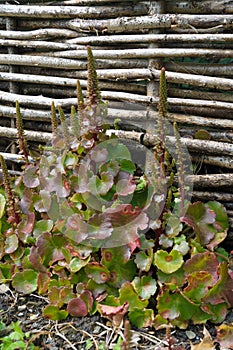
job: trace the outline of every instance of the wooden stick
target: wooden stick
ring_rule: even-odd
[[[10,57],[7,55],[0,54],[0,63],[22,65],[32,65],[43,67],[49,67],[67,69],[84,69],[84,62],[60,58],[42,57],[33,56],[31,57],[26,57],[19,55],[10,55],[15,57]],[[166,76],[168,82],[179,84],[190,84],[197,86],[208,88],[212,88],[224,90],[228,90],[232,91],[233,87],[233,80],[224,78],[219,78],[200,75],[196,75],[180,73],[173,72],[167,71]],[[135,79],[141,78],[148,79],[159,79],[160,70],[150,69],[141,70],[141,69],[124,70],[120,69],[119,70],[113,69],[115,70],[97,70],[97,73],[100,79],[109,79],[111,76],[113,80],[117,78],[127,79],[131,77]],[[12,79],[15,77],[8,75],[5,73],[0,72],[0,79],[8,77]],[[22,77],[26,75],[22,75],[21,79],[25,81],[26,80]],[[48,77],[48,82],[50,78],[52,77]]]
[[[193,190],[192,195],[196,200],[208,200],[206,201],[212,200],[216,200],[222,202],[232,202],[233,200],[233,193],[217,192],[198,191],[194,191]]]
[[[182,146],[186,146],[189,151],[193,152],[197,152],[203,154],[222,155],[226,155],[233,156],[233,144],[219,142],[208,140],[210,141],[203,140],[193,139],[181,137]],[[156,135],[147,133],[145,134],[133,131],[111,130],[108,132],[116,134],[120,138],[131,139],[150,147],[156,144],[157,140]],[[166,140],[169,142],[169,146],[176,143],[174,136],[166,136]]]
[[[21,114],[23,118],[23,119],[33,121],[50,121],[51,119],[51,111],[35,110],[31,109],[27,109],[21,108]],[[0,115],[1,117],[14,118],[16,117],[16,114],[15,107],[4,106],[0,105]]]
[[[207,118],[212,119],[217,119],[221,116],[224,116],[225,119],[231,120],[232,118],[232,113],[230,110],[211,108],[204,107],[190,106],[174,105],[170,107],[170,112],[173,114],[180,113],[188,115],[196,115]]]
[[[109,4],[109,0],[65,0],[63,1],[59,1],[54,4],[55,5],[78,5],[95,4],[103,4],[108,2]],[[125,0],[118,0],[118,4],[120,2],[124,3]]]
[[[193,184],[194,188],[212,188],[227,187],[232,188],[233,186],[233,174],[209,174],[207,175],[190,175],[186,176],[187,183],[188,182],[189,182]]]
[[[224,93],[220,92],[208,92],[196,90],[191,90],[179,88],[180,89],[171,87],[174,85],[170,85],[168,88],[168,95],[172,97],[177,97],[186,98],[188,97],[192,99],[197,99],[201,100],[202,99],[207,100],[228,102],[232,102],[233,104],[233,94]]]
[[[173,71],[181,73],[197,74],[202,75],[217,76],[232,77],[233,75],[233,64],[208,64],[201,64],[185,62],[176,62],[172,61],[174,62],[166,62],[165,68],[169,71]]]
[[[210,139],[214,141],[227,142],[233,143],[233,132],[219,131],[215,131],[209,130],[204,127],[202,127],[202,129],[206,130],[209,134],[210,135]],[[179,132],[185,137],[186,136],[187,138],[187,135],[193,138],[195,134],[195,132],[199,130],[201,128],[196,127],[186,127],[184,126],[179,128]]]
[[[233,8],[232,1],[230,0],[206,0],[198,1],[200,0],[190,1],[179,1],[167,0],[167,9],[168,7],[170,13],[180,13],[184,12],[195,13],[233,13]]]
[[[12,55],[0,54],[0,63],[4,64],[21,65],[25,66],[27,65],[45,67],[51,67],[63,69],[84,69],[85,67],[84,62],[80,62],[80,61],[61,58],[53,58],[45,56],[32,56]]]
[[[195,125],[202,127],[202,126],[224,129],[233,129],[233,120],[221,119],[206,118],[193,115],[186,115],[174,113],[175,114],[169,114],[169,119],[171,122],[175,121],[182,124]],[[144,126],[140,124],[145,121],[147,117],[147,112],[140,110],[141,106],[140,105],[130,104],[129,105],[122,103],[118,104],[121,109],[111,108],[108,109],[108,118],[112,120],[120,117],[124,122],[130,123],[133,125],[139,125]],[[25,109],[21,108],[21,112],[24,119],[29,120],[36,120],[36,117],[38,117],[38,121],[50,121],[50,111],[43,111],[39,110]],[[0,106],[0,116],[4,116],[15,117],[15,107]],[[135,110],[127,110],[127,108],[134,106]],[[154,120],[154,118],[151,119]]]
[[[21,164],[21,163],[25,163],[25,160],[23,156],[21,155],[14,154],[2,152],[0,152],[0,155],[2,155],[4,159],[9,161]],[[29,156],[29,158],[28,156],[30,162],[33,162],[33,158]]]
[[[93,50],[93,54],[96,59],[101,58],[111,59],[122,58],[156,58],[179,57],[203,57],[208,56],[224,58],[233,58],[233,50],[226,50],[228,49],[221,50],[217,49],[187,48],[153,48],[142,49],[129,49],[107,50]],[[84,59],[87,55],[86,50],[71,50],[65,51],[51,53],[51,55],[55,57],[59,57],[77,59]]]
[[[13,55],[9,56],[4,54],[0,54],[0,64],[11,64],[25,66],[45,67],[50,68],[66,69],[66,70],[70,69],[77,70],[86,68],[86,51],[83,51],[83,61],[73,59],[57,58],[46,56],[39,56],[41,55],[36,56],[30,55],[32,56]],[[131,59],[124,58],[124,62],[120,60],[113,59],[112,67],[116,66],[116,68],[122,65],[127,67],[131,67],[135,64],[130,64]],[[100,61],[100,66],[104,66],[106,64],[110,67],[108,59],[107,62],[103,62],[103,60],[97,60],[97,67]],[[141,59],[139,63],[139,67],[145,66],[145,59]],[[133,62],[136,60],[133,58]],[[147,73],[152,75],[149,72]],[[138,66],[136,63],[136,67]]]
[[[25,83],[20,84],[21,93],[24,95],[39,95],[48,96],[51,98],[57,98],[57,96],[64,98],[68,97],[77,97],[77,92],[74,87],[64,86],[61,88],[57,87],[59,86],[44,85]],[[146,86],[141,84],[134,83],[130,83],[124,84],[124,82],[99,81],[99,85],[101,90],[106,89],[110,89],[118,91],[127,92],[138,94],[145,94]],[[84,93],[85,95],[85,90]]]
[[[112,70],[125,69],[126,71],[129,69],[131,70],[141,68],[147,68],[148,64],[148,60],[146,59],[118,59],[114,60],[114,59],[110,60],[104,59],[99,59],[95,60],[96,64],[96,68],[102,70],[102,69],[107,70]],[[77,69],[73,70],[66,70],[66,76],[69,77],[80,77],[80,74],[84,74],[86,73],[86,66],[85,68],[86,61],[84,60],[79,60],[79,64]],[[43,67],[35,67],[37,66],[32,67],[28,65],[25,70],[24,66],[21,67],[21,72],[25,73],[25,74],[29,73],[42,75],[44,74],[43,69]],[[51,69],[47,68],[46,72],[50,75],[54,75],[55,74],[59,76],[60,75],[64,77],[64,73],[62,70],[58,70],[60,69],[55,70],[51,67]],[[81,73],[79,73],[79,67],[83,70]],[[149,73],[151,76],[150,72]]]
[[[123,17],[114,19],[104,20],[90,20],[82,21],[78,19],[72,20],[69,23],[69,28],[79,31],[80,30],[91,30],[109,32],[124,32],[143,29],[162,28],[182,29],[185,28],[208,28],[212,25],[214,27],[219,26],[229,28],[231,28],[232,24],[233,15],[199,15],[177,14],[157,14],[159,15],[147,16],[140,16],[131,18],[129,17]]]
[[[37,131],[25,130],[24,133],[25,138],[28,140],[30,140],[38,142],[47,142],[52,140],[52,133]],[[13,138],[17,139],[18,137],[18,133],[16,128],[1,127],[0,125],[0,136],[2,137]]]
[[[213,77],[200,75],[196,75],[166,71],[166,77],[167,81],[172,83],[189,84],[196,86],[208,88],[213,88],[217,90],[219,89],[232,91],[233,89],[233,81],[230,79]],[[151,69],[151,71],[155,79],[158,79],[160,73],[157,70]]]
[[[202,43],[222,42],[224,43],[233,41],[233,34],[223,33],[218,34],[148,34],[116,35],[94,36],[81,37],[76,37],[72,39],[68,39],[66,43],[75,44],[96,45],[105,44],[110,45],[118,43],[124,44],[127,43],[162,43],[169,42]],[[19,31],[18,37],[14,37],[14,39],[21,39],[20,33]],[[8,36],[7,32],[5,38],[9,37]],[[24,32],[22,32],[22,35],[25,35]],[[0,36],[1,38],[1,31]]]
[[[144,96],[125,92],[109,91],[102,91],[101,94],[104,99],[115,99],[123,101],[141,103],[145,104],[150,105],[150,104],[157,105],[158,99],[151,96]],[[232,110],[233,108],[233,104],[224,102],[220,102],[204,100],[200,101],[188,99],[168,98],[168,102],[170,106],[178,105],[198,107],[220,108]],[[6,100],[4,101],[14,102],[15,100],[19,100],[19,102],[27,105],[31,103],[40,106],[46,106],[51,105],[52,99],[40,96],[39,100],[37,96],[26,96],[20,95],[10,94],[6,92],[2,91],[0,95],[0,100]],[[76,104],[76,100],[72,98],[70,99],[62,99],[57,102],[55,100],[54,102],[63,106],[71,106],[72,104]],[[81,81],[81,86],[87,87],[87,81]],[[65,80],[65,84],[67,87],[67,79],[62,78]]]
[[[57,29],[51,28],[43,28],[45,29],[40,29],[29,31],[10,31],[0,30],[0,38],[3,39],[20,39],[18,40],[36,39],[38,40],[44,38],[50,38],[52,37],[57,38],[61,37],[70,38],[77,38],[77,32],[69,29],[65,29],[55,28]]]
[[[4,39],[0,39],[0,46],[8,46],[34,48],[38,49],[55,50],[67,50],[71,49],[75,50],[80,49],[85,49],[85,45],[78,45],[62,43],[53,42],[45,41],[37,40],[39,41],[33,40],[22,40]]]
[[[215,156],[205,155],[197,156],[196,154],[192,154],[192,160],[197,162],[198,164],[201,160],[202,163],[210,165],[217,167],[229,169],[233,169],[233,159],[232,157],[222,156]]]
[[[42,18],[77,18],[75,17],[84,18],[95,18],[118,17],[127,16],[133,14],[136,16],[138,15],[147,14],[147,9],[145,5],[141,4],[126,5],[126,6],[120,4],[119,6],[115,4],[114,6],[74,6],[39,6],[35,5],[31,6],[29,5],[1,5],[0,10],[0,16],[13,17],[19,17]]]
[[[12,176],[18,176],[22,175],[22,172],[9,169],[8,168],[8,173]],[[1,178],[3,174],[2,173],[2,169],[0,169],[0,178]]]

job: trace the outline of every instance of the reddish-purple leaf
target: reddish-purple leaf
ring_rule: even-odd
[[[191,259],[187,260],[185,264],[184,265],[184,270],[186,275],[189,275],[195,272],[205,271],[209,273],[212,277],[213,284],[217,281],[219,277],[218,272],[218,260],[215,254],[211,252],[204,252],[202,253],[198,253],[191,257]]]
[[[86,303],[79,297],[78,297],[70,300],[67,306],[67,310],[70,315],[80,317],[86,316],[88,313],[88,309]]]
[[[196,202],[194,203],[189,205],[184,217],[183,216],[182,221],[192,227],[196,234],[201,244],[205,245],[209,243],[214,237],[216,231],[215,230],[213,225],[215,222],[216,217],[216,213],[203,203],[201,202]]]
[[[102,315],[102,316],[107,318],[111,321],[112,321],[115,326],[118,327],[119,327],[122,321],[123,321],[124,315],[128,312],[129,306],[128,300],[123,303],[123,305],[117,306],[113,306],[98,304],[98,309]]]

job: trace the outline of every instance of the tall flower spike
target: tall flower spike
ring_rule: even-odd
[[[55,104],[53,100],[51,106],[51,121],[52,131],[53,135],[55,135],[58,127],[58,122],[56,114]]]
[[[78,117],[80,126],[81,126],[84,119],[84,111],[86,106],[84,102],[83,92],[81,86],[80,82],[81,81],[77,80],[77,91],[78,107]]]
[[[163,143],[165,139],[165,120],[163,119],[167,118],[168,111],[167,96],[167,88],[166,79],[165,70],[164,66],[161,70],[160,76],[159,91],[158,113],[158,125],[157,123],[158,131],[158,135],[161,142]]]
[[[72,135],[74,135],[78,138],[80,135],[80,126],[79,119],[77,115],[77,112],[75,106],[72,105],[71,108],[71,116],[70,121],[71,125]]]
[[[181,141],[176,121],[173,125],[175,140],[176,140],[177,160],[177,172],[178,180],[180,195],[180,216],[183,216],[184,214],[185,202],[185,164],[183,154],[182,144]]]
[[[125,350],[131,350],[131,346],[130,344],[132,337],[130,324],[129,320],[125,320],[124,325],[124,337],[125,339],[122,345],[122,349]]]
[[[62,130],[63,135],[65,143],[66,148],[69,149],[70,145],[70,143],[69,132],[66,118],[63,110],[61,106],[58,106],[58,109],[60,117]]]
[[[16,124],[18,136],[18,140],[20,152],[25,158],[26,164],[29,164],[29,158],[28,160],[29,153],[28,146],[25,138],[23,124],[22,116],[20,110],[19,102],[17,100],[16,102]]]
[[[96,69],[95,62],[92,51],[90,46],[87,46],[88,69],[88,75],[87,94],[87,104],[90,106],[97,104],[101,98],[99,87],[98,79]]]
[[[13,193],[11,185],[10,178],[5,161],[2,155],[0,155],[0,162],[2,170],[4,187],[7,199],[7,210],[9,218],[8,221],[12,223],[16,223],[16,225],[19,221],[19,214],[18,214],[16,202]]]

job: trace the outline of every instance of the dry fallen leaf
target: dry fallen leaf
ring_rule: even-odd
[[[217,329],[217,340],[221,347],[221,350],[228,350],[233,349],[233,324],[221,324]]]
[[[200,343],[196,344],[195,345],[191,343],[191,350],[215,350],[214,342],[213,341],[207,329],[204,327],[203,331],[204,337]]]

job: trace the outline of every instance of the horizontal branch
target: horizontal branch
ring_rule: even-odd
[[[221,50],[217,49],[187,48],[144,48],[143,50],[139,49],[134,49],[102,50],[93,50],[93,54],[96,59],[101,58],[112,59],[121,58],[119,59],[132,58],[156,58],[179,57],[206,57],[204,56],[212,57],[229,58],[233,58],[233,50],[226,50],[228,49]],[[65,51],[51,53],[51,56],[56,57],[70,58],[77,59],[83,59],[87,57],[86,50],[71,50]]]
[[[210,139],[215,141],[224,142],[228,142],[233,143],[233,132],[227,131],[211,131],[205,128],[205,126],[203,126],[202,129],[206,130],[206,132],[210,135]],[[190,136],[192,139],[194,136],[196,131],[200,130],[200,128],[191,126],[183,126],[179,128],[180,133],[185,137]]]
[[[77,36],[77,32],[69,29],[65,29],[55,28],[57,29],[51,28],[43,28],[45,29],[40,29],[29,31],[14,31],[0,30],[0,38],[3,39],[18,39],[22,40],[31,39],[36,39],[38,40],[44,38],[50,38],[52,37],[57,38],[61,37],[70,38],[76,38]]]
[[[82,60],[61,58],[57,58],[49,56],[43,56],[39,55],[35,56],[31,55],[32,56],[26,55],[14,55],[0,54],[0,64],[10,65],[31,66],[58,69],[68,70],[73,69],[73,70],[86,69],[86,63],[87,57],[86,50],[83,50]],[[109,62],[112,61],[112,66],[118,68],[122,66],[124,68],[135,66],[138,67],[147,66],[148,62],[144,61],[146,59],[138,60],[134,57],[129,59],[125,58],[123,60],[116,57],[116,59],[106,60],[106,57],[102,57],[104,58],[101,60],[96,59],[97,66],[104,67],[105,65],[110,66]],[[139,61],[139,64],[134,64],[135,60]],[[131,61],[133,62],[131,65]]]
[[[120,117],[123,122],[130,123],[133,125],[137,125],[146,128],[146,123],[148,116],[146,111],[139,110],[140,105],[130,104],[126,104],[123,102],[119,104],[120,109],[116,108],[108,108],[108,118],[112,120]],[[233,129],[233,120],[222,119],[206,118],[193,115],[188,115],[173,113],[168,116],[169,121],[173,122],[175,121],[183,125],[194,125],[202,127],[205,125],[205,127],[212,127],[216,129]],[[46,121],[50,120],[50,111],[45,111],[21,108],[21,112],[24,119],[29,120],[36,120],[37,117],[39,121]],[[15,107],[1,106],[0,104],[0,116],[5,117],[15,117]],[[127,110],[128,108],[134,106],[134,110]],[[154,121],[154,118],[150,119]]]
[[[167,0],[166,5],[169,10],[170,13],[180,13],[184,12],[195,13],[228,13],[233,13],[233,5],[231,0],[206,0],[198,1],[200,0],[191,1],[185,0],[187,1],[181,1]]]
[[[61,5],[78,5],[95,4],[102,4],[111,2],[108,0],[63,0],[59,1],[56,1],[54,5],[56,4]],[[122,2],[123,4],[125,0],[118,0],[118,3]]]
[[[22,95],[37,95],[48,96],[51,98],[70,98],[77,97],[77,92],[75,87],[64,86],[60,87],[56,86],[25,83],[20,83],[20,90]],[[142,84],[139,84],[135,82],[126,84],[123,82],[99,81],[99,86],[101,90],[109,90],[127,92],[138,94],[145,94],[146,90],[146,85]],[[85,95],[85,91],[84,92]]]
[[[173,88],[170,84],[168,90],[168,95],[171,97],[177,97],[186,98],[188,97],[192,99],[196,99],[200,100],[202,99],[207,100],[218,101],[229,102],[233,103],[233,94],[226,93],[220,92],[213,92],[187,89],[179,88]]]
[[[36,110],[30,109],[21,108],[21,114],[23,119],[33,121],[50,121],[51,119],[51,111]],[[1,117],[14,118],[16,117],[16,114],[15,107],[4,106],[0,105],[0,115]]]
[[[192,194],[193,198],[200,200],[205,200],[207,201],[212,200],[216,200],[222,202],[233,202],[233,193],[217,192],[215,192],[211,191],[212,192],[204,191],[193,191]]]
[[[233,157],[233,144],[219,142],[208,140],[210,141],[203,140],[193,139],[181,137],[181,141],[182,145],[186,147],[191,152],[197,152],[201,154],[224,155],[229,155]],[[133,131],[111,130],[109,132],[117,135],[117,137],[125,139],[131,139],[150,147],[154,146],[158,140],[156,135],[151,134],[147,133],[146,134]],[[169,147],[171,143],[171,145],[175,145],[176,141],[173,136],[166,136],[167,143],[169,141]]]
[[[148,105],[158,105],[158,98],[149,96],[145,96],[126,92],[108,91],[102,91],[101,94],[103,99],[112,100],[117,100],[126,101],[132,103],[142,103]],[[4,101],[13,102],[17,100],[21,103],[26,105],[51,106],[52,99],[47,97],[39,96],[29,96],[19,95],[2,91],[1,90],[0,100]],[[187,106],[216,108],[233,109],[233,104],[224,102],[213,101],[203,100],[182,99],[178,98],[168,98],[168,102],[169,106],[174,106],[178,105]],[[65,99],[54,100],[55,104],[59,104],[65,107],[71,106],[72,104],[76,104],[76,98],[67,98]],[[82,87],[87,87],[87,81],[80,81]],[[66,83],[65,84],[67,87],[67,80],[65,79]],[[76,80],[74,85],[76,87]]]
[[[25,160],[23,156],[21,155],[14,154],[2,152],[0,152],[0,155],[2,155],[4,159],[12,162],[22,164],[20,163],[25,163]],[[30,162],[33,162],[33,158],[29,156],[29,158],[28,156]]]
[[[0,91],[0,101],[5,101],[13,103],[15,103],[16,100],[22,105],[38,107],[50,107],[53,100],[55,104],[55,106],[60,105],[63,107],[69,107],[72,105],[77,105],[77,98],[68,98],[54,99],[42,96],[43,95],[37,96],[28,96],[11,93]]]
[[[29,57],[18,55],[8,55],[0,54],[0,64],[7,64],[42,67],[46,67],[68,69],[86,69],[86,62],[79,61],[68,59],[47,57],[45,56],[33,56]],[[173,83],[190,84],[196,86],[208,88],[213,88],[217,90],[233,90],[233,80],[225,78],[220,78],[200,75],[196,75],[166,71],[166,77],[168,82]],[[150,69],[135,69],[128,70],[130,69],[121,70],[123,69],[102,70],[98,69],[97,72],[99,79],[154,79],[158,80],[160,75],[160,70]],[[14,79],[14,76],[10,74],[0,72],[2,80]],[[82,76],[87,73],[81,72]],[[94,50],[94,54],[99,50]],[[26,80],[22,76],[20,79]],[[86,50],[85,52],[85,58],[86,56]],[[233,50],[232,52],[232,58],[233,56]],[[48,77],[48,83],[50,78]],[[15,75],[15,80],[17,76]]]
[[[73,44],[98,45],[105,44],[110,45],[118,43],[123,43],[121,44],[130,43],[163,43],[168,42],[203,43],[222,42],[224,43],[233,41],[233,34],[227,34],[220,33],[222,34],[149,34],[115,35],[96,36],[78,37],[67,40],[68,43]],[[8,36],[7,32],[5,38],[7,38]],[[21,39],[18,36],[17,39]]]
[[[212,76],[212,77],[217,76],[232,77],[233,75],[233,64],[218,64],[205,63],[199,64],[192,62],[178,62],[172,61],[174,62],[166,62],[166,69],[169,71],[173,71],[182,73],[197,74],[201,75]]]
[[[139,59],[133,58],[135,59],[110,59],[112,60],[104,59],[96,59],[95,61],[97,69],[122,69],[129,70],[127,69],[148,68],[148,59]],[[86,60],[80,60],[76,69],[70,70],[66,70],[65,75],[67,77],[80,77],[80,74],[86,74]],[[43,75],[43,67],[33,66],[27,65],[25,70],[25,66],[22,66],[20,71],[25,74],[29,73],[36,74]],[[59,69],[53,69],[52,67],[45,70],[48,75],[55,75],[59,76],[59,75],[64,77],[64,71]],[[79,70],[83,70],[83,72],[79,73]]]
[[[223,156],[216,156],[204,155],[198,156],[194,154],[192,154],[192,160],[198,163],[202,163],[222,168],[231,169],[233,170],[233,157]]]
[[[167,81],[171,83],[190,84],[196,86],[207,88],[212,88],[218,90],[228,90],[233,91],[233,81],[232,79],[220,78],[208,76],[189,74],[166,71],[166,77]],[[150,69],[155,79],[158,79],[161,72],[152,68]]]
[[[62,43],[45,41],[37,40],[31,41],[33,40],[22,40],[4,39],[0,39],[0,46],[11,47],[21,47],[26,48],[24,47],[31,48],[41,49],[52,50],[69,50],[73,49],[74,50],[81,49],[85,49],[84,45],[78,45]]]
[[[45,56],[30,56],[14,55],[0,54],[0,64],[21,65],[26,66],[26,65],[43,67],[47,67],[65,69],[85,69],[86,62],[82,62],[75,60],[68,59],[62,58],[53,58]]]
[[[205,126],[206,127],[210,127],[220,129],[233,129],[233,120],[224,119],[210,118],[187,114],[174,113],[170,113],[168,116],[169,121],[183,124],[200,126],[201,127]]]
[[[0,16],[13,17],[46,18],[77,18],[75,17],[84,18],[104,18],[109,17],[128,16],[134,14],[135,16],[140,15],[147,13],[147,8],[144,4],[122,5],[115,5],[110,6],[104,5],[106,6],[42,6],[32,5],[34,6],[26,5],[1,5],[0,10]]]
[[[233,25],[233,15],[199,15],[177,14],[159,14],[153,16],[123,17],[114,19],[104,20],[90,20],[82,21],[77,19],[69,21],[69,26],[70,28],[78,31],[83,30],[92,30],[104,32],[124,32],[128,31],[144,29],[165,28],[176,28],[180,29],[193,27],[198,28],[202,27],[207,28],[211,26],[217,26],[221,25],[222,27],[231,28]]]
[[[77,32],[73,30],[65,29],[44,28],[30,31],[10,31],[0,30],[0,38],[3,39],[27,40],[38,39],[36,40],[51,38],[51,37],[58,38],[60,37],[71,38],[66,41],[67,44],[96,45],[106,44],[109,45],[120,43],[124,44],[127,43],[153,43],[176,42],[210,43],[215,42],[220,42],[225,43],[233,41],[233,34],[226,33],[214,34],[139,34],[125,35],[83,36],[77,37]]]
[[[190,175],[186,176],[186,181],[193,184],[194,188],[211,188],[228,187],[233,188],[233,174],[210,174],[206,175]]]
[[[189,106],[175,105],[170,108],[170,112],[173,113],[183,114],[190,115],[195,115],[203,117],[211,120],[212,119],[219,119],[219,117],[223,117],[228,120],[232,120],[232,112],[233,111],[220,108],[199,107],[193,106]]]
[[[24,135],[27,140],[29,140],[39,142],[47,142],[52,140],[52,135],[51,133],[38,131],[24,130]],[[0,126],[0,136],[2,137],[13,138],[17,139],[18,138],[18,134],[17,129],[13,128],[3,127]]]

